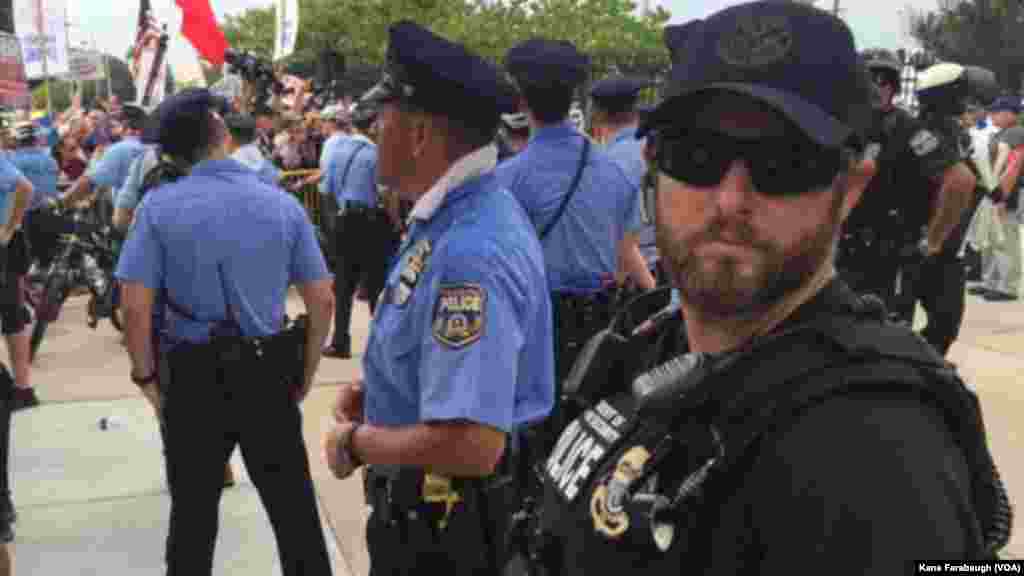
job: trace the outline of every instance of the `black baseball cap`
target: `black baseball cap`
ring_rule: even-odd
[[[207,126],[209,112],[213,111],[225,116],[232,111],[226,99],[211,92],[204,88],[192,88],[174,94],[164,99],[150,116],[142,136],[143,142],[159,144],[167,154],[185,154],[195,150],[204,140],[203,127]]]
[[[694,99],[710,92],[723,91],[744,95],[763,103],[783,114],[814,142],[825,147],[837,147],[845,144],[859,147],[871,119],[870,86],[863,62],[856,50],[852,33],[843,21],[825,11],[798,3],[773,0],[762,0],[730,7],[702,20],[691,22],[665,35],[673,58],[673,65],[662,102],[647,119],[643,132],[668,124],[689,122],[691,117],[701,113],[700,107],[693,105]]]

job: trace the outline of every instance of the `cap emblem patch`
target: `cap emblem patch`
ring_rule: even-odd
[[[793,47],[792,33],[787,19],[782,16],[757,16],[746,14],[740,16],[733,29],[721,35],[717,45],[718,56],[727,64],[745,68],[756,68],[776,63],[788,56]]]

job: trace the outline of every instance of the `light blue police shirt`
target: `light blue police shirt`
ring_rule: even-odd
[[[342,132],[335,132],[323,142],[318,165],[321,172],[318,184],[318,191],[322,194],[327,194],[327,186],[329,171],[328,171],[330,159],[332,158],[334,149],[340,141],[349,139],[348,135]]]
[[[48,199],[58,197],[57,183],[59,176],[59,168],[54,158],[42,148],[33,147],[16,149],[10,156],[9,160],[34,187],[34,191],[29,203],[28,209],[32,210],[45,204]]]
[[[242,146],[232,154],[232,158],[253,170],[259,175],[268,181],[276,185],[280,181],[281,173],[271,161],[265,158],[260,150],[257,141],[252,143]]]
[[[135,158],[143,153],[147,147],[136,137],[128,137],[108,148],[101,158],[88,169],[85,175],[94,186],[108,186],[113,190],[115,198],[128,176],[131,165]]]
[[[19,180],[25,178],[14,165],[9,161],[9,155],[0,155],[0,208],[0,225],[6,224],[10,213],[10,209]]]
[[[436,212],[427,220],[416,220],[391,264],[387,283],[372,323],[363,364],[366,421],[376,425],[404,426],[426,421],[465,419],[506,431],[547,416],[554,403],[554,351],[550,298],[546,286],[542,252],[527,216],[510,193],[500,188],[491,172],[450,190]]]
[[[344,202],[358,202],[374,208],[377,204],[377,181],[376,177],[377,149],[375,144],[363,136],[358,135],[339,140],[327,160],[324,177],[324,193],[333,195],[340,205]]]
[[[649,268],[653,269],[658,260],[654,223],[643,208],[643,181],[647,171],[647,163],[643,155],[645,140],[636,138],[637,126],[631,126],[620,130],[611,138],[606,147],[606,151],[623,169],[627,177],[640,190],[641,214],[642,227],[639,232],[639,248]]]
[[[145,176],[158,163],[157,148],[152,146],[147,146],[146,150],[135,158],[130,166],[128,175],[120,189],[115,193],[114,202],[115,209],[135,210],[140,200],[141,190]]]
[[[598,146],[592,145],[588,161],[577,190],[559,221],[542,242],[550,289],[555,292],[584,293],[599,291],[606,284],[612,282],[617,268],[620,242],[626,232],[638,232],[641,228],[639,189],[612,158]],[[573,180],[581,155],[584,137],[567,122],[535,129],[527,146],[517,155],[499,165],[495,171],[500,186],[509,189],[522,205],[538,232],[554,217]]]
[[[140,282],[159,293],[164,286],[170,299],[201,321],[195,322],[167,310],[165,325],[169,341],[206,342],[213,323],[227,319],[226,295],[231,312],[245,336],[271,335],[281,329],[288,286],[326,279],[329,275],[312,224],[300,203],[233,159],[206,161],[196,165],[189,176],[161,187],[159,194],[147,194],[136,212],[133,227],[122,250],[115,275],[124,282]]]

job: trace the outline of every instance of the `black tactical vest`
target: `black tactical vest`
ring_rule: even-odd
[[[987,447],[977,399],[945,361],[925,342],[905,328],[881,322],[882,306],[846,292],[848,306],[837,315],[794,326],[737,352],[715,357],[683,353],[634,378],[631,391],[599,401],[565,429],[541,471],[546,481],[544,529],[553,535],[550,547],[555,548],[549,573],[588,573],[599,566],[602,573],[675,573],[696,568],[692,558],[704,552],[704,536],[716,521],[716,505],[739,481],[752,444],[766,432],[777,428],[804,408],[831,397],[885,387],[886,393],[911,395],[937,408],[945,418],[970,470],[977,524],[966,527],[980,557],[991,556],[1008,541],[1012,515],[1010,505]],[[679,329],[677,323],[662,330],[671,334]]]

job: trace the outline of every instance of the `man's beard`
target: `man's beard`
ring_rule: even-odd
[[[672,284],[680,291],[683,302],[702,316],[726,319],[753,319],[764,313],[786,296],[804,287],[821,269],[832,256],[835,235],[840,223],[841,194],[835,193],[839,196],[833,204],[828,221],[800,239],[798,243],[787,251],[771,241],[759,238],[749,223],[742,221],[728,222],[717,216],[704,230],[690,238],[682,238],[668,230],[659,219],[657,226],[657,244],[660,256],[667,265]],[[698,256],[696,248],[715,241],[725,241],[757,254],[756,258],[741,263],[734,255],[720,252],[710,256]]]

